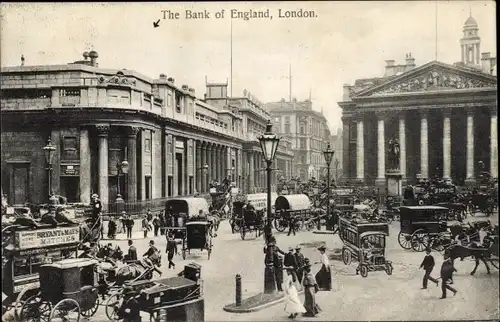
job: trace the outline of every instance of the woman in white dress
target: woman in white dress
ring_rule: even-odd
[[[291,278],[288,278],[284,285],[285,301],[286,299],[285,305],[285,309],[284,307],[284,311],[291,314],[287,318],[293,319],[300,313],[305,313],[306,310],[300,300],[297,289],[294,284]]]
[[[320,251],[321,255],[321,268],[318,272],[315,277],[320,290],[323,291],[331,291],[332,286],[331,273],[329,261],[328,257],[326,254],[326,246],[322,246],[317,249]]]

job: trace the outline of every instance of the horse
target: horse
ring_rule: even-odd
[[[486,259],[489,259],[491,254],[495,251],[494,247],[498,247],[498,245],[495,246],[489,238],[485,238],[484,242],[483,240],[484,245],[480,245],[477,243],[472,243],[468,246],[464,246],[459,244],[454,244],[445,249],[445,256],[449,256],[453,263],[456,258],[462,258],[473,257],[475,261],[475,266],[470,275],[474,275],[479,265],[480,259],[484,264],[487,270],[487,274],[491,274],[489,266],[487,263]]]

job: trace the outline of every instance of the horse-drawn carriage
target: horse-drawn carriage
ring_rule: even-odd
[[[400,208],[400,231],[398,235],[398,242],[403,249],[412,249],[416,251],[424,251],[429,243],[430,236],[431,237],[438,234],[447,232],[447,220],[449,209],[444,207],[434,206],[404,206]]]
[[[208,250],[208,259],[210,259],[211,254],[213,245],[212,240],[212,230],[211,223],[207,221],[190,221],[185,224],[186,229],[186,233],[185,237],[182,242],[182,255],[183,259],[186,259],[186,252],[190,254],[191,249]]]
[[[129,292],[138,300],[139,310],[150,314],[150,321],[204,321],[204,307],[203,292],[201,276],[201,266],[195,263],[192,263],[185,266],[184,270],[176,277],[172,277],[153,281],[136,281],[127,284],[125,290]],[[114,321],[120,320],[119,313],[125,293],[119,292],[112,295],[107,301],[105,306],[106,314],[109,320]]]
[[[186,230],[185,224],[190,218],[200,216],[200,213],[205,216],[209,213],[207,200],[203,198],[191,197],[185,198],[176,198],[165,201],[165,214],[167,217],[167,225],[163,229],[172,234],[173,234],[174,238],[185,240]]]
[[[342,251],[342,258],[345,265],[349,265],[354,260],[359,261],[355,272],[360,272],[362,277],[367,277],[369,271],[378,271],[383,270],[390,276],[393,270],[392,262],[385,258],[386,237],[389,236],[389,225],[386,223],[376,223],[363,220],[345,218],[341,217],[339,220],[339,235],[344,244]]]
[[[232,206],[233,200],[232,196],[238,194],[238,188],[232,186],[234,185],[232,184],[228,186],[223,184],[216,187],[212,187],[209,192],[212,199],[211,206],[211,210],[216,212],[221,218],[225,218],[232,213]]]
[[[348,215],[354,211],[354,207],[355,201],[359,199],[359,198],[354,187],[338,187],[332,190],[333,194],[333,198],[336,209],[341,212],[342,215]]]
[[[92,316],[97,312],[99,305],[99,299],[97,287],[97,274],[96,270],[98,262],[91,259],[76,258],[78,259],[65,259],[55,263],[42,265],[40,268],[40,292],[30,297],[22,306],[20,316],[21,321],[79,321],[81,315],[88,318]]]
[[[233,202],[233,212],[230,220],[230,224],[233,232],[241,232],[241,226],[242,224],[246,206],[249,202],[253,206],[256,212],[260,214],[265,213],[267,209],[267,193],[259,193],[257,194],[249,194],[244,197],[237,200]],[[274,203],[278,196],[276,193],[271,193],[271,202],[274,208]],[[274,213],[274,209],[271,211]]]
[[[494,197],[492,194],[483,192],[476,192],[471,194],[469,198],[469,209],[472,216],[479,212],[483,213],[489,216],[493,214],[496,206]]]
[[[290,219],[298,226],[295,228],[299,229],[305,225],[307,227],[311,229],[315,225],[311,217],[311,203],[309,197],[304,194],[295,194],[293,195],[286,195],[278,197],[275,202],[275,217],[273,221],[274,226],[277,231],[282,232],[288,227]]]
[[[40,227],[35,228],[17,225],[13,225],[2,228],[2,291],[7,297],[2,302],[4,309],[4,313],[13,308],[11,312],[14,316],[19,317],[21,305],[38,292],[40,285],[40,278],[39,274],[42,264],[49,262],[55,262],[68,257],[76,257],[79,243],[79,229],[78,225],[71,224],[62,225],[59,227],[52,227],[49,225],[39,224]]]

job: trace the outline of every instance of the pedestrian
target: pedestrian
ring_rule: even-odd
[[[304,268],[305,260],[304,255],[300,252],[301,248],[300,246],[296,246],[295,251],[296,251],[294,255],[296,260],[297,266],[297,271],[296,269],[297,274],[297,278],[299,283],[301,283],[303,279]]]
[[[91,197],[92,199],[91,203],[92,209],[92,218],[94,223],[98,220],[100,215],[102,212],[102,204],[100,200],[98,195],[94,193]]]
[[[173,257],[178,254],[177,244],[175,240],[171,234],[167,234],[167,243],[166,248],[167,258],[169,263],[168,268],[173,268],[175,271],[175,264],[173,261]]]
[[[297,277],[296,270],[298,265],[295,257],[293,253],[293,247],[289,247],[288,252],[284,257],[284,263],[283,263],[286,270],[288,276],[292,275],[292,281],[295,283],[297,281]]]
[[[295,220],[296,222],[295,216],[294,216],[290,214],[288,216],[288,223],[289,229],[287,237],[288,235],[289,237],[292,231],[294,236],[296,235],[296,225]]]
[[[321,245],[318,249],[321,255],[321,260],[320,262],[322,266],[316,275],[316,279],[319,286],[319,290],[326,291],[331,291],[332,284],[331,277],[331,273],[328,256],[326,254],[326,247]]]
[[[300,300],[297,289],[291,279],[287,278],[284,289],[285,295],[285,301],[286,299],[284,311],[291,314],[287,318],[293,319],[300,313],[306,313],[306,310]]]
[[[154,236],[157,237],[158,235],[158,231],[160,227],[160,220],[158,216],[159,215],[155,215],[152,222],[154,229]]]
[[[149,247],[147,251],[143,254],[143,257],[145,257],[149,259],[153,263],[158,266],[161,266],[161,255],[158,249],[156,248],[154,240],[150,240],[149,243]]]
[[[137,250],[135,246],[133,246],[133,242],[130,238],[128,241],[129,248],[128,250],[128,254],[126,256],[126,260],[129,261],[136,261],[137,259]]]
[[[127,237],[128,239],[132,239],[132,229],[134,225],[134,221],[131,217],[130,215],[127,215],[126,219]]]
[[[457,272],[453,265],[453,263],[449,255],[445,253],[445,256],[444,254],[445,259],[442,265],[440,274],[441,276],[441,286],[442,294],[441,299],[445,299],[447,294],[446,289],[452,291],[455,296],[457,292],[458,291],[449,285],[451,280],[452,280],[453,272]]]
[[[108,238],[111,239],[115,239],[116,237],[117,226],[115,220],[112,218],[111,218],[108,224]]]
[[[147,216],[144,216],[142,220],[142,227],[144,235],[144,238],[147,238],[148,236],[148,232],[150,229],[149,225],[149,221],[147,220]]]
[[[125,286],[122,293],[124,298],[121,306],[118,310],[118,317],[124,321],[122,322],[141,322],[142,320],[140,314],[140,308],[138,300],[136,298],[136,293],[131,286]]]
[[[278,291],[281,292],[283,291],[282,285],[283,283],[283,262],[282,258],[279,254],[278,249],[277,247],[273,247],[273,260],[275,277]]]
[[[153,216],[152,212],[148,207],[146,217],[148,222],[151,222],[153,218]]]
[[[305,274],[303,282],[304,292],[305,298],[304,307],[307,312],[302,315],[308,317],[313,317],[317,315],[320,311],[320,307],[316,302],[316,297],[315,295],[319,289],[319,287],[314,276],[311,272],[311,268],[309,264],[304,269]]]
[[[165,233],[165,229],[166,225],[165,216],[164,210],[161,210],[159,215],[160,227],[160,235],[164,235]]]
[[[438,285],[438,280],[435,279],[430,275],[435,265],[435,261],[432,255],[431,254],[431,249],[427,247],[426,251],[426,255],[420,266],[421,270],[422,268],[426,271],[425,272],[423,279],[423,284],[422,289],[427,289],[428,280],[430,280]]]

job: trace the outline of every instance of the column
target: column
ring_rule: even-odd
[[[477,43],[476,46],[476,63],[477,65],[481,64],[480,59],[480,52],[479,43]]]
[[[378,121],[377,132],[377,157],[378,155],[377,162],[378,168],[377,175],[377,179],[385,181],[385,128],[384,119],[380,118]]]
[[[420,146],[421,144],[420,151],[421,151],[420,156],[420,171],[421,175],[425,178],[428,178],[428,129],[427,114],[428,113],[424,112],[421,115],[421,135]]]
[[[471,63],[474,64],[475,64],[475,52],[474,45],[471,45],[470,48],[472,49],[471,52]]]
[[[451,129],[450,116],[451,112],[448,108],[443,111],[443,178],[451,178]]]
[[[405,116],[404,114],[399,116],[399,133],[400,155],[400,171],[402,175],[403,179],[406,178],[406,142],[405,123]]]
[[[90,202],[91,190],[91,158],[89,138],[89,131],[85,128],[81,128],[80,131],[80,173],[79,178],[80,198],[80,202],[87,204],[91,203]]]
[[[206,141],[204,147],[205,158],[205,162],[208,166],[207,170],[205,170],[204,178],[204,192],[207,193],[210,180],[212,179],[210,178],[211,172],[211,163],[210,148],[211,144],[207,142]]]
[[[356,175],[357,179],[362,180],[364,179],[364,146],[363,125],[363,120],[358,120],[357,123],[357,129],[356,154]]]
[[[464,58],[465,59],[464,51],[464,47],[462,44],[461,49],[461,61],[464,62],[465,62]]]
[[[99,159],[98,164],[99,182],[98,191],[99,197],[102,202],[106,204],[109,203],[108,177],[108,134],[110,129],[109,125],[96,125],[98,136],[98,148],[99,152],[98,155]]]
[[[474,130],[473,126],[474,126],[473,114],[472,110],[467,110],[467,122],[466,129],[467,133],[466,150],[466,180],[474,180]]]
[[[127,175],[128,180],[127,185],[127,201],[133,201],[137,200],[137,185],[138,181],[137,174],[137,135],[141,129],[137,127],[127,127],[127,160],[129,164],[129,171]]]
[[[196,182],[196,188],[197,192],[202,193],[203,177],[204,174],[202,168],[204,164],[203,159],[203,154],[201,145],[201,141],[195,141],[196,147],[196,152],[195,159],[196,157],[194,172],[195,172]]]
[[[498,149],[497,126],[497,109],[492,109],[490,119],[490,172],[495,179],[498,175]]]
[[[254,160],[254,156],[253,152],[249,151],[248,153],[247,151],[248,157],[249,166],[248,173],[248,182],[247,193],[253,193],[253,189],[255,186],[254,180],[256,179],[254,177],[255,173],[255,169],[254,164],[255,166]]]
[[[217,174],[217,165],[216,152],[216,148],[217,148],[215,144],[212,144],[210,151],[211,158],[211,162],[210,166],[211,172],[209,180],[211,181],[218,178],[216,176]]]

